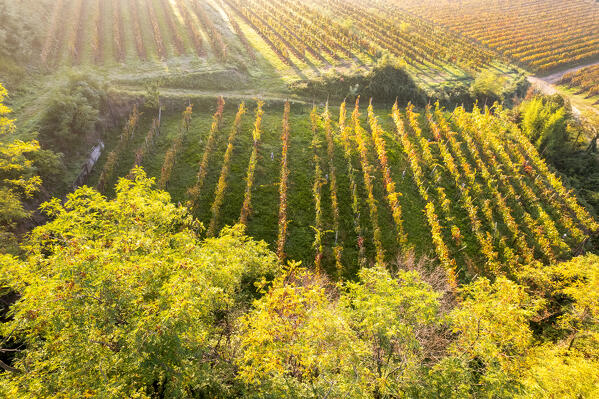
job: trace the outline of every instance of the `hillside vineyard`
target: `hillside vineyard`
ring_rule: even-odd
[[[313,1],[284,0],[276,5],[266,0],[223,0],[218,2],[220,13],[207,2],[199,0],[110,0],[55,1],[49,18],[41,55],[41,62],[48,65],[112,64],[135,60],[165,60],[172,57],[187,56],[212,56],[224,62],[229,51],[238,51],[237,47],[232,45],[230,36],[235,36],[244,49],[244,56],[255,59],[255,50],[247,36],[252,36],[277,56],[284,64],[301,69],[323,70],[331,66],[363,66],[372,64],[381,53],[387,51],[404,61],[409,67],[433,76],[437,79],[457,77],[493,66],[500,69],[507,67],[497,60],[498,54],[414,14],[406,12],[400,8],[391,8],[372,4],[374,8],[367,8],[361,3],[335,0]],[[77,23],[64,25],[65,17]],[[343,21],[351,21],[351,28],[343,25]]]
[[[599,399],[599,0],[0,0],[0,399],[88,398],[107,399],[434,399]]]
[[[599,231],[599,226],[547,166],[535,149],[516,126],[489,111],[476,108],[470,113],[459,107],[450,113],[432,105],[418,112],[410,105],[404,110],[395,106],[385,114],[377,114],[372,105],[342,104],[337,112],[327,107],[307,110],[285,104],[284,110],[264,112],[262,102],[250,107],[242,102],[235,112],[220,99],[213,116],[187,108],[180,120],[169,120],[160,128],[161,136],[157,136],[157,121],[151,122],[146,138],[140,133],[139,116],[135,108],[115,148],[108,156],[98,186],[105,190],[113,185],[117,169],[126,174],[132,166],[143,166],[179,201],[188,203],[196,216],[204,223],[209,236],[214,235],[225,225],[243,223],[252,235],[269,243],[281,259],[301,259],[335,274],[351,273],[360,265],[391,262],[399,255],[413,248],[419,253],[437,257],[454,282],[477,273],[509,273],[523,264],[554,262],[575,255],[591,232]]]
[[[453,31],[487,46],[508,58],[520,62],[535,71],[541,72],[553,69],[563,64],[582,63],[599,56],[599,9],[595,1],[577,0],[570,1],[554,0],[510,0],[488,1],[472,0],[450,1],[446,0],[404,1],[395,0],[395,4],[404,6],[409,3],[409,10],[439,24],[449,27]]]
[[[589,97],[599,96],[599,65],[594,65],[579,70],[575,72],[570,72],[564,75],[560,81],[560,83],[579,91]]]
[[[599,11],[595,2],[584,0],[518,1],[498,0],[490,3],[474,0],[456,2],[444,1],[376,1],[366,7],[363,2],[334,0],[315,1],[283,0],[275,4],[265,0],[218,0],[219,12],[207,2],[199,0],[80,0],[72,1],[58,0],[48,18],[46,37],[42,46],[41,61],[50,65],[91,63],[100,65],[134,59],[147,60],[194,55],[200,57],[212,55],[224,62],[231,47],[229,35],[236,36],[248,57],[255,58],[255,49],[247,36],[255,36],[285,64],[302,69],[323,69],[333,65],[369,65],[382,51],[388,51],[418,71],[434,75],[435,79],[456,77],[491,67],[502,69],[512,60],[534,71],[546,71],[564,64],[582,63],[599,55]],[[64,25],[65,17],[77,23]]]

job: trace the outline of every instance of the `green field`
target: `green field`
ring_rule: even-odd
[[[314,242],[318,232],[323,234],[323,265],[331,275],[335,275],[335,238],[342,247],[344,274],[353,276],[361,260],[355,226],[359,225],[364,241],[366,263],[373,263],[377,257],[375,230],[380,229],[385,262],[391,264],[412,249],[418,254],[439,258],[439,244],[432,239],[433,228],[426,212],[426,202],[431,202],[440,221],[441,237],[463,278],[468,279],[477,274],[496,273],[499,263],[510,274],[518,265],[533,259],[546,262],[571,256],[585,240],[585,233],[595,228],[595,223],[568,193],[553,195],[554,176],[546,170],[535,151],[518,141],[520,132],[504,125],[496,117],[464,113],[463,118],[473,124],[472,129],[452,124],[451,129],[459,135],[435,139],[423,110],[418,110],[417,121],[422,130],[422,140],[403,114],[407,137],[417,152],[427,194],[422,194],[395,124],[385,106],[377,107],[376,115],[382,128],[391,177],[396,186],[408,245],[402,245],[399,241],[374,143],[364,104],[360,110],[364,142],[368,148],[366,165],[360,157],[355,129],[351,129],[351,163],[359,201],[357,218],[352,208],[351,178],[338,125],[338,107],[331,107],[334,138],[334,166],[336,174],[340,221],[338,231],[334,227],[326,137],[322,118],[318,125],[316,147],[314,147],[310,118],[311,106],[293,103],[290,115],[288,210],[288,233],[284,249],[286,257],[313,264],[317,251]],[[268,243],[276,251],[278,235],[279,190],[282,147],[282,104],[274,103],[265,107],[252,199],[252,212],[247,228],[249,234]],[[189,198],[186,190],[194,185],[209,133],[216,104],[209,106],[205,104],[194,108],[190,129],[166,187],[175,202],[185,203]],[[246,172],[253,142],[251,134],[256,104],[250,102],[233,146],[229,173],[217,227],[238,223],[244,198]],[[227,103],[214,148],[209,154],[207,173],[195,215],[207,228],[212,220],[211,210],[237,103]],[[176,111],[163,118],[159,135],[141,165],[150,175],[160,179],[165,154],[181,131],[181,117]],[[154,112],[145,110],[133,139],[119,159],[116,175],[125,177],[134,164],[136,150],[143,142]],[[316,171],[315,153],[324,179],[321,189],[322,224],[318,227],[315,211],[316,198],[313,191]],[[469,210],[461,183],[468,182],[475,217],[482,226],[477,229]],[[376,214],[374,218],[364,177],[365,169],[371,177]],[[447,156],[455,160],[460,181],[446,168]],[[488,124],[483,137],[475,126],[476,117]],[[454,121],[459,117],[441,112],[434,116],[437,124],[446,117]],[[103,159],[116,144],[118,134],[114,134],[108,142]],[[88,183],[95,184],[102,168],[98,168]],[[347,124],[351,127],[352,106],[348,106]],[[107,186],[106,194],[111,196],[114,177]],[[462,238],[455,240],[454,228],[459,229]],[[530,172],[521,162],[531,163]],[[324,109],[321,105],[316,111],[322,116]],[[441,146],[448,151],[443,158]],[[468,176],[468,167],[476,172]]]

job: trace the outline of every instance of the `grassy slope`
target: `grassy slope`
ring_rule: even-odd
[[[244,49],[233,33],[222,27],[232,52],[232,58],[226,66],[216,61],[214,57],[200,58],[193,56],[176,57],[163,62],[158,62],[148,18],[141,18],[143,35],[149,59],[146,63],[137,59],[128,0],[119,0],[123,6],[124,32],[127,64],[114,68],[111,24],[104,24],[104,56],[107,66],[87,67],[91,73],[106,76],[110,81],[140,78],[135,84],[121,88],[142,95],[144,81],[161,76],[194,74],[194,87],[189,89],[165,88],[164,92],[173,97],[213,97],[220,94],[219,88],[202,90],[202,75],[237,68],[244,59]],[[296,105],[292,107],[291,122],[289,204],[289,235],[286,251],[290,258],[312,263],[314,253],[311,245],[314,238],[314,203],[311,191],[314,169],[308,106]],[[265,116],[253,197],[253,212],[248,233],[273,245],[277,240],[278,188],[280,167],[282,107],[268,109]],[[223,87],[222,94],[248,100],[253,97],[283,100],[287,97],[286,83],[305,77],[306,67],[299,71],[283,64],[258,35],[237,16],[233,16],[257,51],[256,63],[246,62],[245,87]],[[405,156],[392,134],[394,128],[387,112],[379,112],[379,119],[385,129],[391,172],[400,192],[406,231],[418,254],[432,254],[431,236],[423,212],[424,204],[412,179]],[[178,158],[168,190],[176,201],[185,202],[187,188],[193,184],[211,122],[210,116],[215,110],[211,107],[195,108],[191,131],[183,151]],[[251,103],[236,140],[229,178],[220,220],[220,226],[237,222],[243,198],[245,174],[251,147],[251,131],[255,104]],[[335,160],[338,176],[341,230],[339,238],[344,247],[343,260],[349,271],[356,268],[357,251],[346,164],[341,145],[337,142]],[[208,174],[196,216],[208,226],[210,219],[210,210],[236,105],[232,103],[227,105],[222,127],[218,135],[217,145],[210,158]],[[397,245],[393,232],[392,218],[385,199],[381,175],[371,144],[369,161],[371,165],[383,242],[389,262],[395,257]],[[159,177],[164,155],[178,131],[180,116],[172,114],[164,119],[161,134],[143,165],[151,176]],[[365,237],[369,260],[374,258],[372,230],[358,154],[353,153],[353,161],[361,200],[359,218]],[[24,118],[23,131],[28,132],[27,126],[33,126],[40,109],[35,101],[27,102],[50,83],[37,82],[23,98],[16,112]],[[465,235],[466,250],[453,246],[446,221],[442,220],[446,241],[459,264],[476,262],[479,249],[476,240]],[[147,111],[142,120],[134,141],[119,164],[118,176],[125,176],[133,164],[135,150],[143,141],[152,118]],[[175,52],[160,1],[156,0],[154,5],[164,39],[171,54]],[[329,185],[324,185],[322,193],[322,203],[326,229],[332,228]],[[333,233],[324,235],[325,248],[324,265],[333,266]],[[452,214],[463,233],[469,231],[466,214],[461,207],[455,206]],[[116,130],[106,134],[107,150],[100,161],[100,166],[120,133]],[[78,173],[82,159],[70,159],[67,180]],[[441,182],[452,201],[460,196],[448,181]],[[457,80],[469,80],[454,69],[443,72]],[[433,75],[426,77],[430,84],[456,84],[451,81],[437,82]],[[111,2],[106,2],[104,16],[112,16]],[[326,161],[326,149],[324,145],[319,156]],[[69,67],[57,71],[57,76],[69,72]],[[89,182],[96,183],[99,167]],[[506,73],[510,73],[504,65],[497,65]],[[431,135],[421,121],[425,135]],[[337,109],[333,108],[333,119],[337,118]],[[363,119],[362,126],[368,130],[367,123]],[[505,231],[505,227],[500,223],[498,228]],[[143,5],[140,12],[148,13]],[[88,12],[93,15],[95,5]],[[324,142],[324,131],[319,132]]]
[[[286,247],[287,256],[311,265],[314,255],[312,244],[314,238],[315,212],[312,191],[314,168],[309,115],[310,107],[298,104],[292,106],[289,157],[290,178],[288,196],[289,235]],[[279,198],[278,186],[280,170],[282,106],[267,108],[263,121],[263,131],[253,193],[253,211],[248,228],[249,234],[276,247]],[[405,156],[393,136],[393,123],[385,111],[377,113],[385,132],[392,175],[402,196],[400,201],[404,214],[406,232],[417,253],[432,255],[433,249],[429,230],[423,212],[424,204],[412,179]],[[186,202],[186,189],[193,185],[208,133],[214,106],[195,109],[191,128],[183,151],[179,156],[168,187],[174,201]],[[245,186],[245,175],[252,144],[251,132],[256,104],[250,103],[235,142],[225,199],[221,210],[219,227],[236,223],[239,217]],[[337,172],[341,224],[339,238],[344,247],[343,260],[348,276],[357,269],[357,247],[353,224],[347,167],[340,142],[336,138],[335,161]],[[217,136],[217,144],[209,159],[208,175],[201,196],[201,203],[195,215],[207,226],[212,216],[210,211],[227,141],[237,104],[228,103],[222,125]],[[387,261],[393,261],[398,251],[391,214],[384,197],[382,177],[372,145],[370,145],[369,161],[374,179],[375,192]],[[164,119],[160,135],[143,165],[150,176],[159,177],[164,155],[178,133],[180,117],[177,113]],[[374,260],[374,247],[372,241],[372,231],[358,154],[354,152],[352,162],[358,172],[356,176],[359,189],[360,205],[360,223],[364,231],[368,258]],[[138,128],[134,141],[119,164],[118,175],[125,176],[133,164],[135,150],[143,141],[152,116],[146,111]],[[322,204],[325,230],[333,229],[329,187],[327,183],[322,190]],[[325,235],[324,266],[332,271],[334,260],[332,250],[334,235],[330,232]],[[323,163],[323,174],[328,174],[326,146],[322,146],[319,154]],[[107,153],[116,143],[117,131],[107,143],[107,150],[100,161],[101,166]],[[88,182],[95,185],[99,172],[99,167]],[[475,257],[478,249],[473,245],[469,255]],[[337,119],[338,108],[332,108],[333,119]],[[319,134],[324,143],[324,131],[321,127]],[[448,188],[448,196],[457,195]],[[361,125],[369,131],[364,119]],[[459,220],[464,220],[463,215],[457,215]],[[463,230],[467,232],[467,225],[462,225]],[[362,118],[366,118],[364,108]],[[112,195],[112,189],[106,193]]]

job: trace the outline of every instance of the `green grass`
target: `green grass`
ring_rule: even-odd
[[[289,259],[301,260],[305,264],[311,264],[315,254],[312,244],[314,240],[315,212],[312,191],[314,169],[311,131],[308,106],[293,105],[290,121],[288,212],[289,232],[285,251]],[[266,108],[255,178],[252,203],[253,211],[248,223],[248,233],[255,238],[265,240],[275,250],[278,230],[279,186],[280,171],[282,106]],[[212,107],[195,108],[192,123],[183,151],[179,156],[167,189],[175,202],[185,203],[187,188],[193,185],[211,123],[211,114],[216,110]],[[235,224],[239,218],[245,187],[245,176],[252,145],[251,132],[254,120],[255,104],[247,103],[249,110],[243,118],[241,128],[236,138],[224,202],[220,212],[219,227]],[[388,133],[389,156],[393,174],[403,195],[406,229],[418,254],[431,253],[430,235],[422,210],[424,206],[409,173],[402,174],[407,165],[392,136]],[[357,270],[357,242],[353,227],[347,167],[340,142],[336,142],[334,162],[337,170],[340,219],[339,240],[344,247],[343,260],[348,277]],[[208,174],[201,195],[201,201],[195,215],[207,227],[212,217],[210,209],[221,168],[228,137],[238,103],[228,103],[214,151],[209,158]],[[381,174],[374,153],[370,153],[369,163],[374,167],[372,174],[375,179],[375,194],[388,262],[392,262],[397,255],[393,221],[384,197]],[[180,116],[176,113],[164,118],[160,135],[142,165],[150,176],[159,177],[165,153],[178,133]],[[117,175],[126,177],[134,161],[134,153],[144,140],[152,115],[145,111],[133,140],[119,163]],[[372,227],[366,202],[362,200],[360,206],[360,222],[364,231],[368,258],[374,259],[374,247],[372,243]],[[322,194],[322,204],[325,229],[332,230],[332,216],[329,185],[325,184]],[[324,236],[325,249],[323,264],[332,274],[334,265],[333,247],[335,236],[331,231]],[[116,145],[118,134],[116,129],[106,141],[107,148],[88,183],[93,186],[97,181],[102,165],[109,151]],[[363,184],[358,155],[354,153],[353,162],[358,171],[357,178],[360,198],[365,198],[366,194]],[[323,175],[328,175],[326,146],[322,146],[319,154],[323,163]],[[390,127],[390,120],[384,112],[378,116]],[[112,196],[115,179],[105,194]],[[319,133],[324,143],[324,131],[321,127]],[[332,108],[333,120],[339,110]]]
[[[312,263],[315,253],[312,244],[314,240],[315,211],[312,190],[314,171],[312,140],[309,115],[310,107],[296,104],[291,107],[290,124],[288,211],[289,231],[285,251],[289,259],[299,260],[308,265]],[[275,250],[278,231],[278,223],[282,106],[266,108],[252,200],[253,212],[249,220],[248,232],[251,236],[266,241]],[[406,231],[417,254],[433,255],[432,239],[423,211],[425,205],[411,176],[406,158],[394,138],[392,122],[386,111],[377,114],[386,131],[385,136],[392,175],[402,195],[401,200]],[[167,189],[175,202],[185,203],[187,188],[193,185],[210,126],[214,106],[195,108],[191,128],[182,153],[180,153]],[[218,227],[235,224],[239,218],[245,187],[245,176],[252,145],[251,133],[256,105],[248,102],[248,109],[235,142],[224,202],[220,212]],[[347,168],[341,144],[336,138],[334,164],[337,171],[340,220],[339,242],[343,245],[343,262],[347,276],[352,276],[357,269],[357,238],[354,232]],[[195,216],[208,227],[212,216],[210,211],[237,103],[227,103],[223,122],[217,136],[216,146],[209,159],[208,173]],[[377,206],[387,261],[392,264],[398,254],[398,245],[395,238],[393,221],[385,197],[381,174],[373,147],[368,160],[372,168]],[[161,132],[143,166],[150,176],[159,177],[165,153],[178,133],[181,116],[175,112],[164,119]],[[360,200],[360,223],[364,233],[368,260],[373,263],[375,251],[371,236],[373,232],[358,154],[354,152],[352,162],[357,171],[356,175]],[[142,144],[152,116],[145,110],[134,139],[118,164],[118,176],[126,176],[133,164],[135,150]],[[329,184],[324,184],[322,192],[322,205],[325,230],[331,230],[333,221]],[[323,262],[324,268],[333,275],[334,261],[333,247],[335,235],[329,231],[323,238],[325,248]],[[101,166],[109,151],[115,146],[118,134],[116,129],[107,141],[107,149],[100,160]],[[323,168],[323,175],[328,176],[326,145],[322,146],[319,153]],[[87,184],[96,184],[100,170],[99,166]],[[468,255],[477,257],[477,248],[473,245]],[[336,120],[338,108],[331,108],[332,120]],[[319,130],[320,139],[324,142],[324,129]],[[112,186],[105,193],[110,196],[114,194]],[[367,124],[364,119],[361,124],[367,129]],[[455,195],[448,187],[448,195]],[[365,119],[365,108],[361,117]],[[460,213],[458,219],[465,219]]]
[[[500,264],[507,264],[513,260],[503,249],[514,246],[514,238],[505,223],[501,211],[487,186],[496,184],[519,228],[536,259],[546,260],[537,231],[523,220],[525,215],[539,221],[539,205],[556,225],[559,234],[574,248],[581,244],[571,240],[569,227],[561,220],[562,206],[548,203],[546,187],[526,174],[505,177],[507,184],[499,183],[500,176],[510,170],[499,162],[497,169],[488,157],[496,157],[497,147],[490,146],[489,153],[483,151],[483,143],[473,136],[476,149],[469,148],[459,134],[456,138],[467,163],[477,172],[475,179],[482,191],[472,199],[481,223],[482,235],[488,234]],[[443,163],[438,146],[428,126],[424,113],[420,111],[418,121],[434,159],[430,165],[422,165],[424,185],[435,205],[443,240],[456,264],[461,280],[468,281],[473,275],[493,273],[486,266],[488,258],[483,253],[480,240],[474,237],[472,224],[465,207],[461,189]],[[310,116],[311,105],[296,103],[291,106],[290,122],[288,205],[288,236],[284,251],[288,258],[312,265],[315,254],[315,202],[312,191],[315,173]],[[247,232],[254,238],[265,241],[275,251],[278,235],[279,191],[283,108],[281,100],[266,105],[252,196],[252,213],[248,220]],[[357,145],[353,143],[351,162],[355,175],[359,198],[358,215],[353,215],[348,167],[337,125],[339,107],[331,107],[331,114],[335,136],[334,162],[337,179],[340,221],[338,241],[343,248],[344,277],[353,277],[358,268],[358,246],[353,220],[358,219],[362,230],[368,263],[372,264],[375,258],[374,231]],[[436,257],[430,226],[424,211],[426,205],[415,182],[408,158],[399,141],[387,105],[374,108],[384,134],[390,173],[400,197],[404,228],[409,244],[417,256]],[[216,105],[214,100],[196,98],[191,126],[182,150],[178,155],[167,189],[175,202],[186,204],[188,188],[194,185]],[[244,197],[246,172],[253,142],[251,135],[256,105],[253,101],[247,100],[248,109],[235,140],[228,179],[217,227],[238,223]],[[374,195],[386,263],[391,266],[399,255],[404,255],[395,235],[395,226],[387,200],[382,174],[366,117],[366,107],[362,103],[361,124],[366,131],[369,171],[373,179]],[[215,146],[208,159],[207,174],[194,216],[208,227],[212,218],[212,206],[230,131],[240,101],[231,99],[227,102],[221,126],[216,135]],[[179,133],[183,105],[180,100],[178,105],[170,104],[164,114],[160,133],[142,164],[149,175],[159,179],[165,154]],[[322,188],[321,202],[324,234],[323,268],[333,276],[335,271],[333,220],[326,144],[318,149],[323,175],[328,179]],[[154,115],[154,111],[144,110],[136,134],[120,159],[116,176],[126,177],[134,163],[135,152],[142,144]],[[107,155],[117,144],[120,129],[116,128],[106,136],[107,147],[88,183],[95,186]],[[517,180],[530,188],[542,200],[529,204],[509,195],[508,189],[512,187],[518,192]],[[442,187],[451,203],[446,213],[441,209],[437,187]],[[476,165],[473,154],[477,154],[490,173],[488,181]],[[406,132],[416,151],[422,150],[406,120]],[[451,234],[452,226],[458,227],[463,237],[461,244],[453,241]],[[490,204],[491,222],[487,222],[482,211],[484,203]],[[104,192],[109,196],[114,195],[115,176]],[[351,126],[352,105],[348,104],[347,126]],[[326,142],[324,128],[320,126],[318,132],[321,142]],[[440,177],[438,181],[432,181],[436,170]],[[508,134],[500,139],[514,142]],[[564,252],[557,255],[564,258],[570,255]],[[453,126],[456,132],[461,132],[459,127]]]

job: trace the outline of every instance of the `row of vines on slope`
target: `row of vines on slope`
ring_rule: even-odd
[[[104,191],[107,185],[111,182],[113,178],[120,159],[124,153],[126,151],[130,141],[134,136],[139,120],[140,114],[136,105],[135,105],[132,110],[119,138],[119,140],[115,148],[108,155],[99,178],[99,181],[97,187],[100,191]]]
[[[599,7],[595,1],[575,0],[570,1],[552,0],[500,0],[492,2],[481,0],[465,0],[457,4],[451,1],[424,0],[396,1],[399,6],[459,33],[526,65],[536,71],[546,71],[565,65],[582,63],[599,56]]]
[[[217,105],[217,109],[212,118],[212,123],[204,149],[203,155],[199,165],[195,184],[190,188],[189,188],[187,193],[188,199],[188,204],[193,210],[197,209],[207,173],[208,163],[216,142],[216,135],[219,131],[222,120],[224,110],[225,102],[223,98],[219,97]]]
[[[207,220],[207,236],[216,236],[221,226],[239,222],[258,234],[271,234],[268,239],[282,263],[298,253],[297,245],[304,245],[304,259],[320,271],[332,271],[338,276],[358,266],[376,263],[393,266],[394,257],[416,251],[434,255],[455,286],[464,275],[518,273],[522,265],[549,264],[582,252],[588,239],[599,232],[599,225],[547,165],[519,129],[498,111],[477,108],[468,113],[460,106],[450,114],[438,106],[428,106],[420,113],[411,105],[402,110],[395,104],[389,117],[377,112],[371,102],[365,115],[361,116],[358,99],[348,120],[345,102],[340,105],[338,122],[332,121],[328,104],[320,114],[317,107],[312,108],[306,128],[292,127],[296,120],[289,103],[283,107],[283,119],[268,118],[268,131],[281,131],[275,136],[262,134],[265,113],[261,101],[257,104],[250,142],[238,138],[242,131],[242,118],[248,112],[245,103],[240,104],[228,131],[228,140],[222,156],[215,154],[224,111],[224,100],[219,99],[208,135],[199,137],[203,150],[196,181],[189,191],[189,206],[195,211],[200,201],[212,201]],[[139,114],[134,110],[118,144],[108,157],[99,186],[113,181],[115,166],[128,148]],[[189,125],[192,110],[188,106],[182,124],[165,158],[159,182],[165,188]],[[243,198],[238,218],[231,218],[230,204],[224,213],[225,194],[234,193]],[[258,155],[262,144],[266,148],[281,148],[281,162],[268,162]],[[138,152],[136,166],[148,155],[154,133],[154,127]],[[278,186],[278,194],[263,192],[254,197],[257,170],[260,187]],[[294,163],[289,154],[292,133],[294,154],[306,154],[311,161]],[[242,174],[245,167],[244,191],[230,176],[233,167]],[[247,165],[235,155],[246,150],[251,153]],[[223,159],[218,171],[208,165],[216,158]],[[313,213],[311,217],[295,221],[306,209]],[[251,204],[258,200],[260,212],[253,215]],[[261,225],[265,216],[270,227]],[[204,212],[194,212],[202,219]]]
[[[247,110],[243,101],[240,105],[228,138],[228,144],[225,152],[221,171],[215,192],[215,197],[211,209],[212,216],[208,230],[208,235],[212,236],[216,234],[219,221],[219,212],[224,200],[224,196],[227,185],[227,180],[230,169],[230,162],[233,155],[234,143],[239,130],[243,115],[245,114]]]
[[[181,126],[179,131],[170,148],[166,153],[161,171],[161,175],[159,181],[159,187],[163,189],[166,188],[170,179],[177,157],[183,148],[184,142],[189,132],[192,114],[192,105],[190,104],[183,113],[182,118]]]
[[[236,21],[230,20],[230,27],[215,5],[193,0],[59,0],[54,3],[41,47],[40,60],[43,65],[71,64],[76,65],[88,63],[100,65],[111,61],[121,63],[134,57],[143,61],[156,58],[163,61],[170,56],[182,56],[194,53],[200,57],[208,56],[206,38],[214,55],[222,61],[226,60],[229,48],[224,30],[233,29],[246,49],[251,58],[255,58],[254,50],[242,33]],[[112,54],[106,54],[106,47],[112,48]],[[86,51],[86,46],[89,41],[90,51]]]
[[[599,96],[599,65],[593,65],[574,72],[566,73],[559,82],[563,84],[580,91],[588,97]]]

